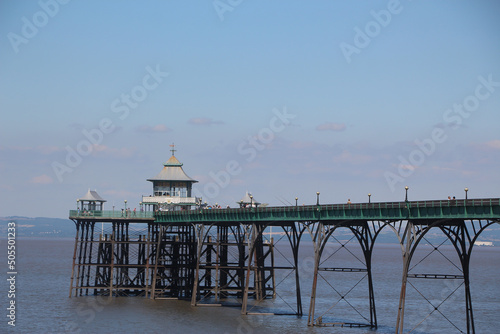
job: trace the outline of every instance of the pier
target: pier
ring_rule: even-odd
[[[482,232],[491,225],[500,222],[500,198],[408,201],[408,188],[403,202],[375,202],[336,204],[321,204],[318,192],[316,204],[298,206],[262,207],[250,195],[240,201],[238,208],[209,208],[198,198],[191,197],[191,187],[196,181],[186,176],[172,150],[172,156],[157,177],[147,180],[153,182],[153,196],[143,196],[140,210],[124,210],[103,210],[104,200],[95,192],[90,191],[77,201],[77,210],[69,211],[69,218],[75,222],[76,231],[71,280],[69,295],[141,296],[154,299],[188,299],[192,306],[239,306],[242,314],[273,313],[307,316],[309,326],[377,327],[376,293],[373,286],[371,257],[378,237],[385,230],[391,230],[400,246],[403,269],[401,273],[399,307],[395,321],[396,333],[403,333],[408,287],[414,280],[458,280],[464,287],[463,302],[465,306],[466,333],[475,333],[472,297],[470,289],[470,263],[473,246]],[[349,275],[359,274],[366,285],[366,306],[359,310],[351,304],[354,314],[361,317],[363,322],[325,318],[317,309],[318,301],[324,297],[317,293],[318,276],[325,272]],[[439,231],[449,240],[457,254],[459,273],[416,273],[411,263],[418,246],[424,242],[430,231]],[[361,259],[355,265],[326,265],[324,261],[326,245],[338,230],[347,231],[355,242]],[[306,240],[313,243],[314,273],[310,286],[300,286],[299,247]],[[293,291],[293,298],[286,301],[287,310],[270,310],[261,306],[263,301],[276,299],[282,287]],[[270,229],[282,236],[279,242],[286,245],[288,257],[286,264],[276,262],[277,243]],[[294,285],[283,287],[276,280],[280,271],[289,272]],[[310,301],[303,300],[301,291],[305,288],[311,290]],[[339,299],[345,300],[348,295],[340,295]],[[432,245],[437,252],[441,245]],[[348,246],[341,241],[341,247]]]

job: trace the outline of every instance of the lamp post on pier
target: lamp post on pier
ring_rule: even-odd
[[[317,201],[316,205],[320,206],[319,205],[319,198],[320,192],[315,193],[317,194]]]
[[[368,202],[370,205],[371,201],[371,193],[368,193],[368,198],[369,200]]]
[[[298,206],[298,197],[295,197],[296,207]]]
[[[406,190],[405,197],[405,202],[409,201],[408,200],[408,191],[409,187],[407,186],[405,186],[405,192]]]
[[[464,189],[465,193],[465,200],[469,199],[468,198],[468,195],[467,194],[469,189],[467,187]]]

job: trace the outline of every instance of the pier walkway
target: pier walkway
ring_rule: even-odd
[[[79,296],[87,294],[125,296],[137,295],[152,298],[171,298],[190,299],[193,306],[222,305],[232,298],[241,305],[242,314],[262,313],[269,314],[269,303],[284,298],[280,290],[279,271],[288,272],[285,290],[293,286],[294,298],[285,302],[293,311],[288,314],[303,315],[300,279],[299,247],[305,239],[313,244],[314,270],[308,316],[309,326],[377,327],[375,291],[373,286],[371,258],[376,239],[384,229],[392,230],[400,244],[403,268],[398,313],[395,327],[397,333],[403,333],[408,285],[416,289],[415,280],[459,280],[461,289],[454,290],[462,292],[465,305],[465,322],[460,332],[475,333],[473,308],[469,273],[472,249],[480,234],[491,225],[500,222],[500,198],[468,199],[361,203],[215,209],[196,207],[190,210],[133,212],[127,211],[71,210],[68,217],[76,223],[76,232],[70,295]],[[447,273],[421,273],[411,263],[418,245],[422,243],[432,244],[427,237],[430,230],[441,233],[457,254],[453,264],[459,272]],[[342,295],[334,286],[336,280],[324,278],[333,273],[362,276],[352,289],[362,281],[366,282],[366,307],[349,302],[346,309],[354,311],[352,317],[362,320],[346,321],[351,316],[329,311],[338,309],[338,304],[346,300],[350,292]],[[342,247],[358,245],[358,262],[356,267],[346,264],[325,264],[331,255],[325,253],[333,239]],[[287,242],[288,247],[286,263],[276,263],[275,254],[284,252],[273,239],[269,228],[278,229]],[[325,296],[317,292],[320,277],[339,295]],[[335,235],[342,230],[352,235],[348,242]],[[444,242],[433,246],[432,252],[439,252]],[[434,308],[433,312],[439,312],[443,304],[435,305],[427,300]],[[324,304],[333,301],[334,305],[328,308]],[[461,327],[446,319],[456,328]],[[359,241],[349,244],[350,239]]]
[[[291,222],[359,220],[395,220],[410,219],[414,220],[427,219],[477,219],[500,218],[500,198],[490,198],[486,199],[413,201],[403,202],[387,202],[335,204],[245,208],[213,209],[201,209],[173,211],[123,213],[119,211],[102,211],[80,212],[76,210],[70,210],[69,219],[80,219],[102,221],[112,221],[118,219],[140,221],[155,221],[161,223],[212,223],[235,222],[245,223],[260,222]]]

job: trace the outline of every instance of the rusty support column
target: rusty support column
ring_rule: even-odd
[[[408,221],[404,232],[404,236],[401,242],[405,243],[405,250],[403,256],[403,266],[402,281],[397,319],[396,328],[396,333],[403,333],[404,323],[405,302],[406,294],[406,288],[407,284],[409,267],[411,258],[411,251],[414,237],[415,233],[415,228],[413,224],[409,221]]]
[[[157,229],[154,233],[157,239],[156,246],[155,263],[152,282],[152,287],[150,295],[151,300],[156,298],[156,285],[158,273],[158,263],[160,256],[161,248],[162,244],[161,241],[163,237],[165,227],[161,226],[162,225],[155,224],[155,225]]]
[[[89,264],[87,270],[87,275],[86,287],[87,287],[86,291],[86,295],[88,295],[88,288],[90,285],[90,280],[92,264],[92,256],[94,240],[94,228],[95,224],[93,222],[90,227],[91,228],[90,235],[90,247],[88,257],[88,261],[87,263]],[[95,267],[93,271],[95,274]]]
[[[316,229],[309,229],[313,243],[314,251],[314,267],[312,287],[309,312],[308,319],[308,326],[314,326],[314,321],[315,307],[317,287],[318,274],[319,266],[321,255],[321,246],[323,242],[324,238],[324,227],[321,221],[317,223]]]
[[[254,246],[256,239],[256,224],[254,223],[251,228],[251,234],[247,235],[247,239],[248,245],[247,244],[248,252],[248,258],[245,282],[242,305],[242,309],[241,314],[247,314],[248,299],[250,280],[250,275],[251,275],[253,259],[255,250]]]
[[[151,225],[149,222],[148,225],[146,247],[146,252],[145,256],[146,258],[145,279],[146,288],[145,289],[145,298],[148,298],[148,294],[151,294],[151,288],[149,279],[150,277],[150,268],[151,248]]]
[[[113,225],[113,231],[110,237],[111,237],[111,247],[110,254],[109,275],[109,297],[110,299],[113,295],[113,291],[114,287],[113,288],[114,272],[114,260],[115,240],[115,230]]]
[[[293,256],[294,269],[295,273],[296,296],[297,308],[297,315],[302,317],[303,313],[301,295],[301,291],[299,275],[299,249],[300,241],[302,234],[303,230],[299,233],[297,230],[296,222],[291,225],[290,231],[285,231],[289,241],[291,248]]]
[[[75,240],[73,256],[73,261],[71,277],[70,282],[70,288],[69,295],[70,299],[72,297],[73,283],[75,273],[75,269],[77,252],[78,244],[78,240],[81,224],[81,222],[77,220],[78,221],[74,221],[76,229]],[[76,297],[76,292],[75,295]]]
[[[191,298],[191,306],[196,306],[197,302],[198,294],[199,280],[200,262],[202,254],[203,242],[205,236],[204,229],[204,224],[198,224],[194,226],[197,246],[196,248],[197,250],[196,264],[194,277],[194,281]]]

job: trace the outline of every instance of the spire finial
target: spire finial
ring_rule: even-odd
[[[174,156],[174,152],[176,151],[175,148],[175,144],[174,143],[170,145],[171,149],[169,150],[172,152],[172,156]]]

